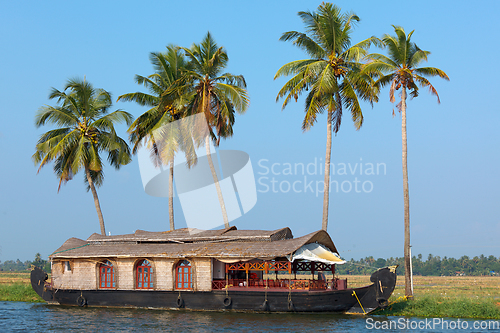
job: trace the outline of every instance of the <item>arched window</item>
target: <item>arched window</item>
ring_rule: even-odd
[[[193,288],[192,279],[191,264],[188,260],[184,260],[179,262],[176,266],[176,289],[191,289]]]
[[[153,287],[153,269],[150,262],[148,260],[144,259],[144,260],[139,261],[136,268],[136,288],[139,289],[152,289]]]
[[[109,288],[109,289],[114,288],[115,288],[114,269],[113,265],[110,261],[106,261],[102,263],[101,263],[99,267],[99,287],[104,289]]]

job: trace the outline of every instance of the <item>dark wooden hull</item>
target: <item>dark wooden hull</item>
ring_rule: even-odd
[[[225,310],[263,312],[329,312],[368,313],[380,307],[385,306],[395,286],[397,274],[388,268],[380,269],[371,276],[372,284],[365,287],[341,290],[307,291],[269,290],[233,290],[216,290],[207,292],[195,291],[99,290],[76,290],[62,289],[54,290],[43,285],[47,275],[42,270],[35,268],[30,275],[33,288],[45,301],[56,304],[77,306],[102,307],[128,307],[170,309],[181,309],[217,311]]]

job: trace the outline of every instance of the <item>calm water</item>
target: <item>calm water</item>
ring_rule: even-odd
[[[272,332],[349,332],[372,331],[397,332],[406,331],[435,332],[449,332],[453,331],[472,332],[495,332],[495,329],[473,330],[473,321],[465,322],[469,329],[453,330],[443,330],[440,326],[434,329],[414,330],[410,328],[406,330],[396,329],[391,330],[367,329],[382,326],[388,318],[378,316],[364,317],[329,314],[255,314],[212,312],[166,311],[159,310],[87,308],[52,306],[47,305],[17,302],[0,302],[0,332],[63,332],[70,331],[119,332],[139,331],[156,332]],[[415,325],[426,319],[393,317],[388,320],[408,320]],[[447,319],[451,322],[456,323],[456,319]]]

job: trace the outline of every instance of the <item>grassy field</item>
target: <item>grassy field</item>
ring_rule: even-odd
[[[31,286],[30,277],[30,273],[10,272],[0,272],[0,301],[13,301],[36,302],[44,302],[34,291]]]
[[[500,277],[472,277],[468,276],[452,277],[414,276],[414,300],[403,300],[404,292],[404,280],[403,276],[398,276],[398,281],[394,292],[390,300],[391,305],[385,310],[377,312],[377,314],[395,316],[438,317],[450,317],[496,319],[500,319]],[[42,300],[31,288],[29,273],[7,272],[0,272],[0,301],[11,301],[42,302]],[[340,276],[340,278],[347,278],[349,288],[361,287],[370,284],[369,276],[350,276]],[[300,276],[300,278],[310,278],[310,276]]]
[[[483,299],[487,298],[496,300],[500,303],[500,277],[486,276],[481,276],[477,277],[471,276],[414,276],[414,293],[416,297],[427,296],[450,298],[470,298]],[[352,276],[340,276],[340,278],[348,278],[348,287],[358,287],[370,284],[369,276]],[[404,276],[398,276],[397,283],[391,301],[396,299],[401,296],[404,296]]]
[[[485,276],[477,277],[469,276],[447,277],[423,276],[414,276],[414,299],[410,300],[403,299],[404,294],[404,277],[398,275],[398,281],[393,294],[389,300],[391,304],[386,310],[378,311],[377,314],[392,316],[437,317],[475,318],[488,319],[500,319],[500,277]],[[369,284],[369,276],[341,276],[348,279],[348,287],[358,287]]]
[[[30,284],[30,273],[28,272],[0,272],[0,285],[9,284],[14,284],[19,283]]]

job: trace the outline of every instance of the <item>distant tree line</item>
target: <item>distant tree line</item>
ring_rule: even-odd
[[[8,260],[4,262],[0,262],[0,271],[17,271],[15,272],[24,271],[29,271],[32,265],[38,267],[42,269],[46,272],[51,272],[51,267],[50,263],[46,260],[42,259],[40,253],[36,253],[34,261],[27,260],[22,263],[19,259],[15,260]]]
[[[496,257],[492,255],[487,257],[483,255],[473,257],[463,256],[459,259],[429,255],[425,261],[421,254],[412,257],[413,275],[430,276],[483,276],[490,275],[499,276],[500,272],[500,257]],[[397,275],[404,275],[403,262],[404,264],[404,257],[391,257],[387,259],[380,258],[375,259],[371,256],[358,260],[350,259],[345,265],[336,265],[336,273],[342,275],[370,275],[375,269],[398,264]],[[46,273],[51,271],[50,262],[41,258],[40,253],[37,253],[33,261],[8,260],[4,262],[0,262],[0,271],[29,271],[32,265],[42,268]]]
[[[429,255],[427,260],[423,261],[421,253],[417,256],[413,256],[412,261],[413,275],[430,276],[462,276],[460,275],[472,276],[499,275],[500,271],[500,259],[492,255],[487,257],[483,255],[473,257],[463,256],[459,259]],[[336,272],[342,275],[367,275],[372,273],[374,269],[398,264],[397,275],[404,275],[404,258],[392,257],[385,259],[381,258],[375,259],[371,256],[358,261],[353,259],[349,260],[343,265],[337,265]]]

